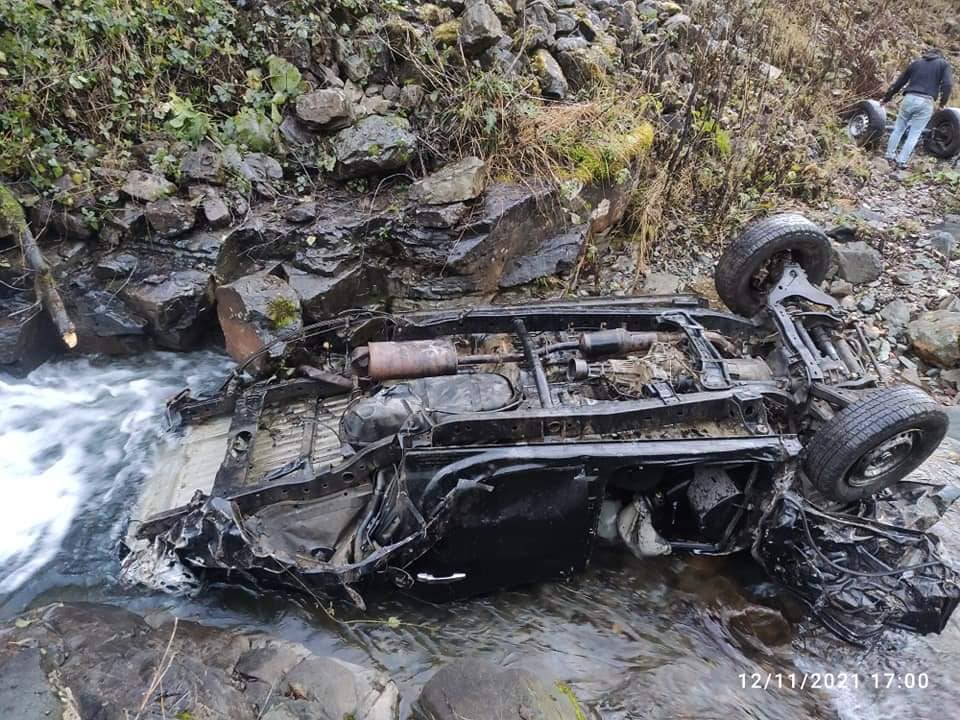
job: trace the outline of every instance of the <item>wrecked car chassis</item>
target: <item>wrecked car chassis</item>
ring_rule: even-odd
[[[184,450],[161,465],[155,496],[145,493],[131,525],[124,568],[129,578],[169,590],[191,590],[204,578],[272,584],[344,596],[362,605],[357,589],[390,584],[432,599],[461,597],[581,571],[599,543],[623,547],[639,557],[684,552],[719,555],[747,550],[817,612],[827,603],[833,630],[852,610],[816,579],[768,561],[780,551],[768,539],[789,536],[803,548],[809,528],[782,522],[786,493],[810,494],[841,513],[893,485],[926,458],[942,437],[943,415],[915,389],[878,390],[861,357],[867,347],[835,303],[807,279],[820,271],[803,252],[768,256],[747,296],[736,296],[718,274],[718,291],[747,315],[715,311],[694,295],[610,298],[390,314],[356,309],[286,337],[282,368],[264,380],[244,373],[269,347],[246,359],[214,395],[198,399],[184,391],[168,404],[184,435]],[[867,598],[871,627],[899,624],[928,631],[942,628],[959,599],[951,570],[933,557],[925,587],[949,587],[925,605],[912,597]],[[893,403],[904,412],[887,417],[884,403]],[[828,518],[812,504],[806,517]],[[809,224],[801,226],[800,242],[810,240]],[[796,235],[796,216],[789,216],[786,229]],[[873,435],[853,431],[865,422]]]

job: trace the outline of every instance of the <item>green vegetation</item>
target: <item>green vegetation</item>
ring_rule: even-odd
[[[287,327],[294,323],[300,316],[300,308],[299,304],[285,297],[276,297],[268,303],[267,312],[268,317],[276,329],[282,329]]]

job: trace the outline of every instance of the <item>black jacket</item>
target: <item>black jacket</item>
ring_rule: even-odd
[[[886,93],[883,98],[884,102],[891,100],[903,88],[905,93],[917,93],[927,95],[935,99],[939,96],[941,105],[946,105],[952,91],[953,81],[951,67],[939,50],[927,52],[920,58],[912,62]]]

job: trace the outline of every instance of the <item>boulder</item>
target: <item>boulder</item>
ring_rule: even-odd
[[[104,280],[121,279],[125,279],[131,276],[135,272],[139,265],[138,258],[134,255],[127,253],[116,253],[101,257],[94,268],[94,272],[97,277]]]
[[[301,224],[309,222],[317,218],[318,214],[318,207],[316,202],[310,201],[305,201],[291,207],[284,213],[285,220],[297,224]]]
[[[880,316],[890,325],[896,328],[905,328],[910,321],[912,308],[910,304],[903,300],[898,298],[885,305],[880,312]]]
[[[127,355],[143,352],[149,348],[150,340],[146,331],[147,323],[145,319],[132,311],[120,297],[113,293],[102,290],[81,286],[81,291],[69,293],[68,310],[77,327],[78,340],[77,351],[90,354]]]
[[[682,279],[672,273],[664,272],[650,272],[645,275],[642,289],[645,294],[656,295],[668,295],[675,294],[679,291],[682,284]]]
[[[0,370],[18,375],[25,375],[40,365],[63,348],[60,337],[46,312],[36,306],[32,298],[4,299],[4,312],[0,313]]]
[[[215,184],[221,184],[224,179],[224,163],[221,153],[211,146],[202,145],[195,150],[188,152],[181,158],[180,165],[181,176],[191,181]]]
[[[211,303],[209,273],[196,270],[182,270],[163,275],[153,275],[128,283],[119,294],[129,306],[147,320],[149,331],[159,347],[176,350],[193,349],[201,340],[210,315]]]
[[[412,158],[418,142],[417,136],[412,132],[408,121],[400,116],[388,116],[372,115],[361,120],[354,126],[342,130],[333,137],[332,144],[337,160],[336,174],[341,178],[351,178],[383,173],[399,169],[406,165]]]
[[[925,275],[923,270],[915,268],[900,268],[894,274],[894,282],[899,285],[908,286],[915,285],[923,280]]]
[[[111,209],[103,213],[101,220],[100,240],[108,246],[115,247],[123,242],[139,238],[146,233],[146,221],[143,207],[137,203],[127,202],[121,207]]]
[[[956,248],[957,243],[955,235],[947,231],[940,230],[930,233],[930,241],[931,247],[941,255],[948,259],[952,257]]]
[[[854,285],[872,282],[880,277],[883,267],[882,255],[875,249],[863,241],[841,244],[832,241],[833,253],[839,276]]]
[[[201,208],[204,219],[209,226],[215,228],[220,228],[229,225],[231,218],[231,214],[229,209],[220,194],[211,188],[207,190],[201,202]]]
[[[414,183],[409,194],[410,199],[428,205],[443,205],[468,201],[478,197],[484,192],[486,176],[486,166],[482,160],[474,156],[468,156],[455,163],[451,163],[434,173]]]
[[[930,364],[942,368],[955,368],[960,366],[960,312],[945,310],[936,310],[921,314],[918,318],[907,325],[907,334],[914,350],[921,359]]]
[[[477,659],[463,659],[444,666],[425,684],[417,702],[418,711],[432,720],[462,720],[466,718],[522,718],[526,720],[582,720],[586,715],[571,689],[562,682],[549,683],[525,669],[517,667],[507,668]]]
[[[487,3],[482,0],[477,0],[467,8],[461,17],[459,29],[459,40],[465,54],[470,57],[476,57],[483,53],[486,49],[494,45],[505,35],[500,20]]]
[[[342,720],[347,717],[368,720],[397,720],[399,713],[399,692],[395,683],[381,673],[333,658],[314,655],[304,646],[267,635],[213,628],[159,614],[144,618],[120,608],[82,603],[56,604],[34,610],[0,628],[0,715],[5,718],[97,718],[101,720],[124,720],[131,717],[254,720],[263,718],[309,720]]]
[[[339,89],[327,88],[302,94],[297,98],[295,110],[297,119],[307,127],[317,130],[338,130],[350,125],[353,119],[353,109],[344,92]]]
[[[300,299],[306,319],[314,322],[326,319],[345,309],[358,307],[369,302],[379,301],[387,295],[385,283],[382,271],[368,262],[361,262],[355,257],[344,257],[321,264],[308,262],[303,258],[298,259],[299,267],[291,263],[284,263],[283,267],[287,275],[289,284],[293,287]]]
[[[122,192],[130,198],[144,202],[150,202],[174,194],[177,189],[175,185],[161,176],[155,174],[134,170],[127,174],[125,181],[121,188]]]
[[[250,182],[260,184],[282,179],[283,175],[283,169],[279,162],[271,156],[263,153],[247,153],[243,158],[239,168],[242,175]]]
[[[556,99],[561,99],[565,97],[569,89],[567,81],[559,64],[546,48],[540,48],[534,54],[531,61],[532,66],[537,75],[540,85],[542,95],[547,98]]]
[[[573,48],[559,52],[557,59],[571,87],[575,89],[592,88],[602,83],[610,70],[610,60],[600,47],[589,45],[591,46]]]
[[[42,229],[42,236],[47,237],[51,235],[61,240],[76,241],[87,241],[93,239],[95,233],[92,227],[85,222],[83,217],[78,211],[69,209],[60,203],[46,197],[41,197],[31,209],[30,214],[32,224],[34,228]]]
[[[161,237],[170,238],[183,234],[192,228],[196,221],[196,208],[191,202],[178,198],[166,198],[148,202],[145,209],[145,217],[148,225],[155,234]]]
[[[464,203],[453,203],[445,205],[425,205],[417,207],[412,211],[412,217],[417,224],[426,228],[442,229],[454,227],[462,221],[469,211],[469,206]]]
[[[299,330],[302,326],[300,299],[294,289],[280,277],[267,273],[256,273],[238,279],[216,289],[217,312],[227,351],[238,364],[277,339],[281,333]],[[282,341],[270,346],[269,352],[250,365],[253,372],[260,373],[269,367],[270,361],[281,356],[286,348]]]
[[[502,289],[526,284],[543,277],[552,276],[571,269],[576,262],[582,250],[586,237],[587,225],[582,225],[564,233],[549,238],[533,253],[516,258],[507,263],[499,284]]]

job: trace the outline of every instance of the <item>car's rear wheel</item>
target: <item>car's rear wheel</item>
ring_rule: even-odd
[[[949,159],[960,153],[960,108],[947,107],[935,113],[928,124],[928,133],[925,140],[925,146],[928,152],[937,157],[944,159]]]
[[[822,494],[831,500],[849,502],[865,499],[902,479],[925,461],[941,442],[947,430],[948,418],[939,405],[919,389],[904,385],[875,391],[838,412],[816,432],[806,448],[804,467],[807,477]]]
[[[857,103],[847,114],[847,134],[853,140],[855,144],[861,147],[871,147],[879,143],[886,129],[886,113],[882,105],[874,100],[867,100]]]
[[[741,314],[751,316],[762,308],[769,293],[780,279],[786,262],[796,262],[804,269],[810,281],[816,284],[823,280],[829,268],[832,253],[829,239],[819,227],[801,215],[794,213],[786,213],[765,218],[749,224],[739,236],[730,243],[718,263],[715,273],[715,284],[719,296],[730,309]]]

